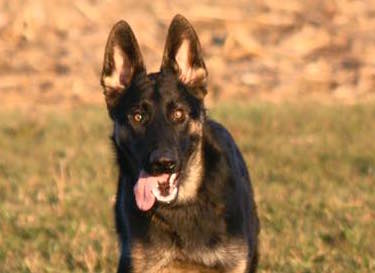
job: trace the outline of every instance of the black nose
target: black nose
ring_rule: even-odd
[[[175,171],[177,167],[177,161],[176,157],[172,152],[168,151],[161,151],[157,150],[153,152],[152,152],[150,156],[149,165],[149,172],[152,174],[171,173],[175,172]]]

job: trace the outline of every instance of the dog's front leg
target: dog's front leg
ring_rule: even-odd
[[[127,246],[123,246],[121,250],[121,253],[119,261],[117,273],[133,273],[134,271],[132,268],[132,260]]]
[[[118,268],[117,273],[133,273],[134,271],[132,268],[132,261],[129,246],[127,242],[128,241],[123,241],[123,243],[121,249],[121,253]]]
[[[122,255],[121,254],[117,272],[118,273],[132,273],[131,268],[131,262],[130,258],[125,255]]]

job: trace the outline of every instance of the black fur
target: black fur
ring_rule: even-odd
[[[162,263],[155,272],[256,272],[259,225],[250,179],[245,162],[229,132],[221,125],[207,118],[203,102],[206,91],[205,85],[207,74],[198,39],[194,30],[184,17],[178,15],[173,19],[167,38],[161,72],[147,75],[135,36],[126,22],[118,23],[111,32],[106,49],[102,78],[109,114],[115,124],[112,138],[119,168],[118,188],[115,209],[116,225],[121,244],[121,255],[118,272],[150,272],[154,265]],[[179,187],[184,187],[186,182],[197,183],[197,191],[189,198],[182,200],[177,199],[170,204],[156,203],[151,210],[145,212],[137,209],[133,189],[141,170],[154,172],[150,162],[150,156],[157,151],[174,159],[174,169],[180,173]],[[184,40],[188,42],[187,67],[196,73],[182,75],[185,69],[176,56]],[[189,169],[192,163],[188,160],[195,154],[199,154],[199,165],[202,170],[197,178],[190,181],[187,176],[194,170]],[[121,67],[115,68],[114,46],[118,46],[124,60]],[[177,122],[173,121],[170,116],[177,108],[184,113],[184,119]],[[142,115],[142,122],[138,123],[134,121],[134,117],[138,112]],[[247,266],[239,271],[232,271],[239,267],[244,258]],[[172,257],[164,262],[164,252]],[[113,79],[119,73],[119,85]],[[215,253],[220,250],[219,254],[212,255],[212,260],[209,252]],[[230,250],[238,247],[238,252]]]

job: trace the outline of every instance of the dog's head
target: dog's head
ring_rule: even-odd
[[[101,82],[104,89],[105,98],[110,116],[114,122],[114,130],[113,139],[117,150],[127,158],[127,164],[131,165],[137,178],[134,185],[134,193],[138,207],[143,210],[149,210],[156,200],[165,203],[170,203],[176,200],[182,201],[193,197],[198,187],[201,171],[202,128],[205,118],[203,100],[206,94],[207,71],[203,60],[201,47],[197,36],[192,26],[184,17],[177,15],[170,25],[165,46],[160,73],[147,74],[138,43],[129,25],[123,21],[118,22],[113,28],[109,36],[106,47]]]

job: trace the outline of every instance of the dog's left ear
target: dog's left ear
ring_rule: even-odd
[[[187,19],[180,15],[176,15],[172,21],[169,28],[166,42],[162,61],[161,70],[172,69],[178,76],[180,82],[190,88],[194,95],[200,99],[203,99],[207,92],[206,87],[208,74],[206,68],[203,58],[202,51],[198,37],[192,26]]]

